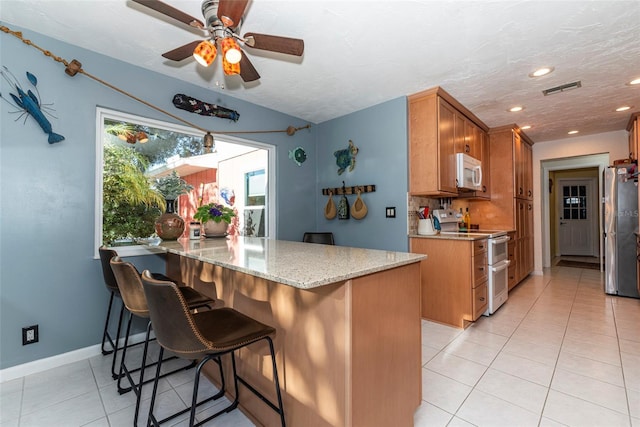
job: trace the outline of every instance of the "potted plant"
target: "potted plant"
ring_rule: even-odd
[[[152,185],[158,193],[159,192],[167,202],[176,200],[181,194],[186,194],[194,188],[194,187],[179,177],[179,176],[174,169],[171,174],[158,178],[154,179]],[[167,211],[173,211],[173,206],[167,206]]]
[[[232,219],[236,215],[235,211],[231,208],[222,204],[216,203],[209,203],[199,207],[194,215],[194,219],[200,221],[203,225],[205,235],[210,237],[213,236],[220,236],[225,235],[228,227]]]
[[[185,227],[184,219],[175,212],[175,201],[181,194],[186,194],[194,188],[180,177],[175,170],[169,175],[155,179],[152,185],[156,191],[164,197],[166,202],[166,212],[161,215],[155,222],[155,229],[158,236],[165,240],[174,240],[178,238],[183,234]]]

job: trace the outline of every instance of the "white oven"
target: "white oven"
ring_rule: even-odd
[[[491,265],[497,264],[501,261],[508,259],[508,244],[510,237],[506,235],[498,237],[488,239],[488,264]]]
[[[494,313],[508,298],[508,267],[510,263],[508,259],[508,246],[509,236],[505,235],[496,236],[495,233],[488,238],[488,295],[489,299],[488,303],[488,307],[484,314],[487,316]]]

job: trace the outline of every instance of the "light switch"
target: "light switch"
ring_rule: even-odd
[[[397,208],[393,207],[386,207],[386,217],[389,218],[395,218],[396,216],[395,209]]]

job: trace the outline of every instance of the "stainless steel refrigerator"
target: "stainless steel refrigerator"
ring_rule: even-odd
[[[603,174],[604,191],[603,208],[604,230],[605,264],[605,292],[608,294],[640,298],[636,285],[637,266],[636,261],[636,238],[634,234],[638,227],[638,186],[636,169],[629,165],[619,165],[606,168]]]

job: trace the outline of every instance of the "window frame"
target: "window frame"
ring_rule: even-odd
[[[94,229],[94,260],[99,258],[98,248],[102,245],[103,212],[103,176],[105,119],[128,122],[181,133],[198,137],[202,137],[202,131],[194,128],[165,121],[153,119],[102,107],[96,107],[96,127],[95,200]],[[271,144],[224,135],[224,137],[215,136],[216,140],[262,149],[267,151],[268,158],[266,175],[267,183],[265,206],[269,206],[267,213],[267,238],[272,239],[276,237],[276,188],[275,179],[276,147]],[[152,255],[163,251],[139,245],[113,247],[120,256],[126,257],[131,256]]]

